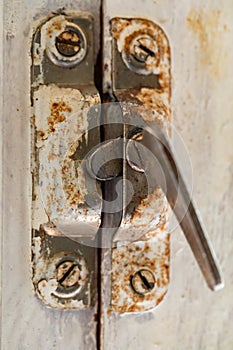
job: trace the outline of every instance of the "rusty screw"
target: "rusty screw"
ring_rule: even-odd
[[[87,52],[87,41],[85,33],[83,32],[81,28],[73,23],[69,23],[64,29],[63,31],[55,34],[55,39],[54,36],[49,36],[47,39],[47,46],[46,51],[48,56],[52,63],[60,66],[66,68],[70,68],[75,66],[83,61],[86,56]]]
[[[122,58],[127,67],[138,74],[147,75],[151,74],[153,72],[152,67],[154,67],[158,59],[158,47],[155,38],[145,34],[146,35],[141,35],[133,39],[131,43],[128,45],[127,50],[122,50]],[[147,63],[150,56],[152,58],[151,67],[148,67]]]
[[[134,292],[142,296],[144,296],[152,291],[155,286],[155,278],[153,273],[149,270],[145,269],[142,269],[138,271],[132,276],[131,275],[130,283],[132,288]]]
[[[135,59],[141,63],[146,63],[147,58],[150,56],[150,57],[154,57],[156,48],[155,47],[155,43],[153,39],[149,37],[140,37],[142,38],[138,38],[133,48],[133,55]]]
[[[68,288],[75,287],[79,287],[80,273],[80,269],[77,263],[73,261],[63,261],[62,263],[58,265],[57,270],[57,280],[60,285],[61,286],[66,289]]]
[[[81,47],[81,39],[77,32],[71,29],[69,29],[64,31],[57,37],[56,38],[56,43],[55,41],[56,47],[57,49],[60,54],[66,57],[72,57],[74,56],[80,51]]]

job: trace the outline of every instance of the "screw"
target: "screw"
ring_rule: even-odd
[[[66,57],[72,57],[74,56],[80,51],[81,47],[81,41],[80,37],[76,31],[72,29],[68,29],[64,31],[57,37],[56,38],[56,43],[55,41],[56,47],[57,49],[60,54]]]
[[[153,273],[149,270],[145,269],[142,269],[138,271],[132,276],[131,275],[130,282],[131,286],[134,292],[142,296],[144,296],[152,291],[155,286],[155,278]]]
[[[65,68],[70,68],[75,66],[83,61],[88,51],[87,48],[87,40],[85,34],[79,26],[73,23],[69,23],[62,32],[55,34],[55,39],[53,35],[47,36],[47,45],[46,50],[48,57],[52,62],[52,63]]]
[[[157,64],[158,58],[158,49],[156,40],[152,37],[145,34],[133,39],[128,45],[126,49],[122,51],[122,58],[125,64],[129,69],[138,74],[147,75],[152,74],[153,70],[152,68]],[[150,67],[146,64],[149,57],[153,58]]]
[[[77,263],[73,261],[63,261],[62,263],[58,265],[57,270],[57,280],[60,285],[64,288],[70,288],[75,286],[79,286],[80,274],[80,269]]]
[[[141,63],[145,63],[148,57],[154,57],[155,55],[155,44],[153,39],[148,37],[144,37],[137,39],[136,43],[133,48],[133,55],[135,59]]]

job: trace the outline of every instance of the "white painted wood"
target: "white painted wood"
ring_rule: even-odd
[[[122,0],[106,0],[106,13],[111,17],[143,17],[153,20],[163,28],[168,35],[172,51],[172,74],[173,78],[172,93],[172,112],[173,122],[188,148],[193,168],[193,196],[198,205],[223,270],[226,283],[225,289],[217,293],[211,292],[206,285],[184,237],[178,228],[172,233],[171,258],[171,281],[168,294],[165,299],[154,311],[143,314],[119,316],[107,313],[104,322],[104,349],[113,350],[123,349],[134,350],[156,350],[231,350],[233,346],[233,335],[231,331],[233,324],[233,276],[232,272],[233,258],[232,231],[233,175],[232,161],[233,153],[233,120],[232,116],[233,104],[232,96],[233,88],[233,69],[232,65],[233,55],[233,28],[232,24],[233,4],[231,0],[223,1],[161,0],[153,1],[129,0],[122,5]]]
[[[96,53],[98,49],[99,17],[99,1],[67,1],[5,0],[3,4],[3,12],[1,18],[1,22],[4,28],[3,33],[3,74],[1,80],[4,84],[3,91],[3,107],[0,114],[3,127],[3,177],[2,186],[3,190],[2,215],[3,219],[2,234],[2,302],[1,349],[6,350],[73,349],[95,349],[95,325],[93,316],[94,310],[89,312],[80,311],[57,311],[47,308],[37,298],[34,293],[31,277],[30,251],[31,247],[31,189],[30,156],[30,69],[31,62],[30,57],[31,42],[33,33],[38,24],[46,19],[52,12],[65,7],[66,10],[89,11],[95,15]]]
[[[107,0],[107,8],[111,17],[117,16],[128,17],[145,17],[153,20],[163,27],[169,38],[172,50],[173,99],[173,121],[188,147],[193,166],[194,180],[194,197],[197,202],[222,267],[226,283],[225,290],[215,294],[208,290],[190,250],[181,232],[177,229],[172,235],[171,283],[167,297],[154,311],[141,315],[109,316],[105,323],[105,349],[152,350],[231,350],[233,346],[232,322],[233,316],[233,273],[232,217],[233,187],[232,175],[233,143],[232,95],[233,87],[233,28],[232,24],[233,4],[231,0],[130,0],[123,2],[119,0]],[[64,6],[69,9],[82,10],[92,9],[95,14],[96,31],[96,43],[98,39],[99,4],[97,0],[74,1],[68,0],[4,0],[1,15],[3,27],[3,68],[1,68],[3,87],[3,105],[0,112],[3,131],[3,140],[2,217],[2,303],[1,346],[3,350],[50,349],[86,349],[90,350],[95,349],[95,340],[93,315],[83,312],[65,312],[50,310],[44,307],[34,295],[31,279],[30,250],[30,204],[31,200],[30,151],[30,90],[30,42],[34,28],[53,11]]]

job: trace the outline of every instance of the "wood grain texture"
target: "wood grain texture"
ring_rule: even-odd
[[[31,277],[31,185],[30,162],[30,118],[31,114],[30,101],[30,68],[31,62],[30,55],[32,35],[37,26],[55,11],[64,7],[68,10],[83,11],[90,10],[95,16],[96,53],[98,50],[99,16],[99,1],[48,1],[26,0],[22,1],[8,0],[3,2],[3,16],[0,20],[4,27],[3,36],[3,75],[1,79],[4,83],[3,96],[4,103],[1,112],[3,132],[3,178],[2,182],[3,194],[2,210],[3,218],[2,243],[2,324],[1,349],[8,350],[45,349],[49,350],[56,349],[96,349],[94,310],[87,312],[56,311],[45,307],[34,294]]]
[[[167,34],[170,42],[172,54],[172,113],[173,123],[188,149],[193,169],[193,197],[197,203],[223,270],[226,285],[225,289],[217,293],[211,292],[205,284],[191,251],[182,233],[178,228],[172,232],[171,259],[171,281],[168,294],[163,302],[152,312],[141,314],[120,316],[106,313],[104,325],[104,349],[113,350],[122,349],[157,350],[231,350],[233,346],[233,336],[231,331],[233,324],[233,275],[232,271],[233,259],[232,255],[233,247],[232,211],[233,195],[233,121],[232,114],[233,70],[232,66],[233,52],[232,42],[233,36],[232,16],[233,12],[233,5],[231,1],[168,1],[150,1],[130,0],[121,7],[121,0],[105,0],[108,17],[143,17],[153,20],[163,28]],[[187,172],[184,162],[182,171]]]
[[[188,148],[193,168],[193,195],[198,205],[223,270],[226,284],[225,289],[215,294],[207,288],[196,263],[182,233],[177,229],[172,233],[171,260],[171,281],[168,294],[165,299],[153,312],[121,316],[113,314],[104,320],[104,350],[188,350],[231,350],[233,346],[233,269],[233,243],[232,214],[233,192],[233,100],[232,96],[233,86],[233,28],[232,24],[233,4],[231,0],[129,0],[122,5],[122,0],[106,0],[108,12],[111,17],[145,17],[161,25],[168,35],[172,51],[173,98],[172,102],[173,122]],[[98,40],[99,1],[43,0],[4,0],[1,17],[3,25],[3,83],[3,105],[1,109],[1,121],[3,134],[2,205],[2,303],[1,346],[3,350],[47,349],[70,350],[95,349],[95,327],[92,313],[56,311],[45,308],[34,295],[31,279],[30,250],[31,192],[30,157],[30,43],[33,31],[40,22],[54,11],[64,6],[69,9],[79,11],[92,9],[97,23],[96,44]]]

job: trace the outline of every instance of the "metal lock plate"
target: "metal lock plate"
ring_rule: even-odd
[[[33,264],[33,280],[38,294],[47,305],[59,308],[79,308],[87,307],[94,303],[95,288],[94,274],[96,270],[96,255],[92,242],[100,225],[101,205],[101,193],[100,186],[85,170],[86,165],[85,158],[86,154],[100,142],[99,122],[100,116],[99,95],[94,85],[93,56],[93,22],[91,17],[86,15],[80,17],[59,15],[51,19],[38,28],[35,34],[32,47],[33,58],[32,65],[32,105],[33,109],[32,126],[32,148],[33,198],[32,206],[33,210],[32,226]],[[74,285],[66,288],[59,281],[58,272],[60,264],[64,262],[66,256],[68,266],[70,261],[74,261],[79,270]],[[76,269],[64,272],[68,280]],[[89,246],[81,244],[84,239],[90,242]]]
[[[142,19],[126,19],[114,18],[111,22],[111,31],[113,39],[113,58],[112,62],[113,90],[121,106],[125,128],[126,148],[124,176],[125,183],[124,187],[125,193],[124,213],[121,224],[114,238],[117,246],[112,253],[112,309],[119,312],[129,312],[144,311],[153,308],[162,301],[168,289],[170,260],[170,237],[168,229],[168,207],[166,198],[150,173],[150,168],[146,171],[144,160],[137,148],[137,138],[141,137],[141,131],[147,123],[159,123],[166,131],[169,127],[170,117],[170,94],[171,86],[170,63],[170,50],[168,40],[163,30],[151,21]]]

